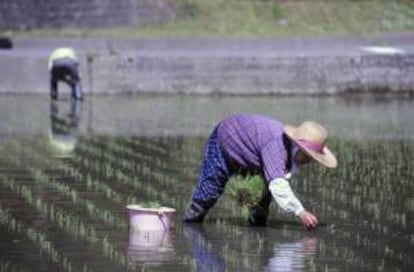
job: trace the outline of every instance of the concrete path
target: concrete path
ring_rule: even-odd
[[[116,52],[120,53],[133,51],[140,55],[187,56],[279,56],[283,57],[292,56],[344,56],[358,54],[362,47],[373,46],[382,46],[399,48],[408,54],[414,54],[414,32],[403,32],[368,36],[324,37],[257,39],[219,39],[185,38],[180,39],[164,38],[142,38],[138,39],[116,38],[89,38],[85,39],[77,38],[17,38],[13,40],[14,50],[1,50],[0,54],[37,54],[48,53],[57,47],[64,46],[70,46],[81,52],[89,51]]]

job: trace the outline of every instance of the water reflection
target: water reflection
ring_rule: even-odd
[[[306,266],[306,262],[315,254],[316,250],[317,242],[317,238],[313,237],[305,237],[293,242],[288,242],[276,243],[273,250],[274,254],[268,261],[265,271],[291,272],[292,271],[307,271]]]
[[[131,230],[129,237],[128,254],[128,258],[129,266],[132,267],[138,266],[143,264],[148,265],[157,265],[174,260],[174,250],[173,245],[171,239],[171,235],[170,231],[135,231]]]
[[[220,247],[217,245],[212,244],[212,239],[208,237],[204,225],[200,224],[188,224],[184,226],[184,235],[191,244],[192,249],[193,257],[196,263],[196,271],[204,271],[209,272],[213,271],[217,272],[222,271],[226,271],[226,263],[224,259],[221,254]]]
[[[414,156],[413,125],[413,101],[365,105],[350,105],[348,110],[339,107],[338,112],[323,109],[320,114],[339,121],[337,135],[341,135],[341,131],[349,130],[365,137],[333,138],[330,143],[337,152],[342,165],[334,172],[327,172],[321,167],[311,167],[304,176],[292,182],[298,194],[307,195],[308,203],[329,227],[323,227],[314,232],[317,241],[292,224],[284,223],[259,230],[244,227],[225,218],[240,216],[241,209],[231,197],[224,198],[216,210],[218,215],[203,226],[207,229],[194,230],[180,224],[165,236],[140,236],[129,232],[124,206],[136,200],[156,200],[183,211],[188,199],[199,166],[200,152],[206,136],[202,133],[211,121],[219,118],[223,111],[211,116],[200,110],[194,116],[192,107],[201,106],[189,98],[183,102],[186,115],[181,119],[181,111],[174,112],[175,107],[155,103],[164,100],[150,99],[126,102],[122,100],[115,102],[108,98],[92,99],[82,106],[88,118],[80,120],[82,103],[73,104],[67,100],[49,104],[49,100],[25,99],[22,105],[18,96],[0,98],[0,125],[2,133],[0,145],[0,266],[9,271],[124,271],[140,271],[149,266],[148,271],[212,271],[213,267],[220,271],[326,271],[413,271],[414,219],[414,173],[412,163]],[[75,148],[69,159],[59,160],[50,157],[51,146],[47,133],[50,129],[51,138],[62,134],[74,138]],[[163,131],[180,130],[190,126],[203,136],[191,136],[189,128],[184,134],[164,136]],[[293,219],[285,217],[274,207],[269,222],[288,222]],[[302,109],[302,104],[289,100],[285,107]],[[244,109],[260,108],[250,100],[239,100],[246,103]],[[91,116],[87,110],[91,101],[98,103]],[[88,121],[91,125],[91,135],[82,130]],[[377,133],[374,141],[368,136]],[[294,121],[301,116],[286,118]],[[375,123],[367,122],[370,115]],[[197,128],[194,124],[197,120],[201,125]],[[363,128],[359,133],[354,126]],[[320,105],[325,105],[327,101],[321,100]],[[54,148],[54,154],[62,153]],[[238,99],[230,101],[237,104]],[[311,116],[307,110],[304,115]]]
[[[297,237],[298,233],[292,232],[285,234],[271,230],[261,229],[239,228],[232,226],[222,227],[221,229],[210,225],[208,232],[203,224],[188,224],[183,226],[183,232],[186,239],[191,246],[193,257],[196,267],[196,271],[270,271],[308,271],[310,258],[316,253],[318,242],[317,237]]]
[[[330,131],[330,137],[345,139],[414,139],[414,133],[414,98],[399,98],[378,100],[371,96],[364,99],[350,99],[346,97],[309,97],[295,96],[291,97],[269,96],[249,97],[239,96],[217,96],[212,97],[198,96],[135,96],[95,96],[90,98],[84,106],[84,111],[88,113],[88,117],[83,123],[94,135],[123,136],[128,135],[139,136],[203,136],[208,134],[216,122],[225,116],[235,113],[256,113],[275,117],[287,123],[295,123],[308,119],[320,120]],[[49,126],[49,121],[44,117],[42,108],[50,103],[44,96],[11,96],[3,95],[0,100],[0,130],[7,135],[18,133],[32,134],[46,131]],[[21,118],[28,115],[32,118]]]
[[[51,100],[50,105],[50,126],[49,137],[50,143],[56,154],[56,157],[67,157],[71,155],[76,146],[77,140],[77,133],[79,125],[81,119],[82,107],[82,101],[72,99],[69,103],[65,103],[68,101],[61,101]]]

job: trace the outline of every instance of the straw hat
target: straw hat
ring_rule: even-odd
[[[284,126],[284,131],[287,136],[300,146],[299,147],[315,160],[321,164],[329,168],[337,168],[337,160],[334,154],[325,146],[325,142],[327,138],[328,134],[326,130],[323,126],[316,122],[311,121],[307,121],[302,123],[299,127],[295,127],[288,125]]]

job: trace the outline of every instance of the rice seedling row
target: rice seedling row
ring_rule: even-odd
[[[102,169],[114,169],[111,176],[103,176],[108,180],[132,187],[131,189],[138,191],[144,195],[148,195],[162,200],[172,198],[160,190],[154,188],[153,184],[162,181],[162,186],[170,186],[179,182],[174,177],[165,177],[164,169],[160,167],[152,167],[152,165],[146,163],[145,161],[153,161],[154,158],[142,156],[138,153],[134,153],[134,157],[130,157],[126,163],[125,159],[118,159],[119,156],[123,156],[123,154],[115,155],[112,150],[107,150],[104,154],[108,154],[102,162],[104,165],[96,167]],[[152,181],[150,182],[141,182],[138,178],[138,176]],[[92,158],[88,154],[83,153],[80,157],[84,157]],[[79,158],[78,162],[83,162],[83,160]],[[134,198],[129,201],[136,201]],[[121,150],[120,148],[116,148],[117,150]],[[95,174],[99,175],[99,171]],[[93,152],[98,154],[98,151]],[[86,167],[84,164],[82,168]]]
[[[389,169],[381,166],[390,164],[407,165],[404,161],[389,155],[389,157],[379,160],[366,160],[363,165],[369,169],[380,169],[372,173],[367,173],[361,169],[361,171],[356,171],[355,175],[351,179],[347,174],[345,169],[339,169],[335,175],[329,175],[325,173],[329,182],[325,182],[317,184],[319,193],[323,198],[336,203],[348,204],[348,211],[351,207],[351,212],[364,213],[367,217],[377,220],[381,217],[381,221],[385,221],[386,226],[393,228],[394,232],[405,231],[407,226],[406,217],[397,207],[401,207],[399,195],[400,197],[408,194],[399,188],[407,188],[407,186],[399,186],[398,183],[405,183],[412,175],[407,171],[401,171],[401,175],[405,177],[396,182],[393,182],[393,175],[389,175]],[[351,163],[355,159],[351,157],[349,158],[342,158],[345,164]],[[309,176],[309,180],[318,180],[318,177]],[[339,190],[333,185],[339,185],[344,190]],[[373,150],[378,150],[378,147],[374,146]],[[374,190],[374,188],[381,188],[381,190]],[[362,151],[355,148],[352,150]],[[408,168],[400,165],[401,168]],[[374,185],[371,180],[375,180]],[[390,218],[390,220],[385,218],[384,217]]]
[[[381,160],[368,160],[361,164],[361,158],[357,158],[362,154],[372,154],[372,151],[382,153],[378,146],[370,144],[366,146],[362,145],[352,147],[352,143],[347,143],[351,145],[352,151],[342,158],[344,164],[347,165],[357,162],[361,165],[370,169],[378,169],[374,172],[359,171],[354,169],[348,170],[345,168],[340,169],[334,174],[330,174],[312,169],[305,178],[310,182],[317,183],[313,185],[321,197],[320,199],[315,199],[314,202],[320,204],[321,214],[329,214],[341,220],[338,222],[354,222],[362,227],[361,232],[357,232],[358,239],[357,244],[361,244],[360,239],[366,244],[374,245],[377,249],[387,253],[386,255],[393,261],[396,259],[404,263],[412,263],[408,254],[402,251],[394,249],[389,245],[397,245],[399,240],[403,244],[408,244],[409,238],[406,229],[407,224],[405,215],[400,213],[396,208],[395,201],[398,201],[398,196],[403,194],[398,188],[397,184],[392,184],[395,186],[387,186],[391,183],[392,177],[388,174],[392,167],[387,167],[381,168],[381,166],[393,163],[404,164],[404,162],[395,158],[393,154],[383,152]],[[373,195],[370,194],[371,186],[376,186],[364,180],[372,181],[373,175],[375,179],[380,179],[379,188],[385,188],[382,192],[377,193]],[[396,221],[394,221],[384,218],[384,213],[393,214],[395,215],[388,218],[400,218]],[[389,239],[383,239],[381,243],[376,242],[378,234]],[[355,190],[351,188],[356,182],[362,189]],[[334,185],[342,183],[343,191],[339,190]],[[394,236],[390,236],[390,233],[399,233],[402,235]],[[409,177],[412,173],[407,173],[402,176]],[[354,175],[349,175],[349,171],[354,171]],[[407,169],[403,165],[400,169]],[[304,191],[308,195],[313,195],[308,192]],[[345,227],[341,226],[341,229],[348,229]],[[379,143],[383,146],[384,142]],[[389,206],[394,207],[390,210]]]
[[[58,181],[54,178],[48,175],[38,167],[34,166],[30,166],[27,170],[31,173],[34,180],[37,184],[42,184],[60,194],[64,197],[71,200],[74,206],[84,208],[88,213],[90,217],[99,219],[106,224],[110,226],[114,226],[122,228],[128,227],[125,218],[114,214],[111,210],[99,208],[92,200],[86,199],[82,197],[78,194],[77,190],[72,188],[67,183],[63,183]],[[55,160],[46,157],[32,150],[33,161],[39,162],[47,167],[55,165]],[[19,152],[20,146],[15,146],[15,150]],[[27,151],[31,147],[26,147],[23,151]]]
[[[92,246],[98,246],[105,257],[112,262],[123,267],[127,265],[125,253],[120,250],[111,242],[109,240],[108,236],[99,232],[93,224],[87,223],[79,216],[62,208],[58,207],[53,203],[49,203],[42,198],[34,196],[29,186],[20,184],[14,179],[0,175],[0,181],[2,185],[10,190],[15,194],[24,199],[26,203],[34,207],[39,212],[45,216],[48,220],[75,237],[81,238]]]
[[[65,271],[80,271],[73,269],[76,267],[75,262],[66,257],[64,253],[58,251],[51,240],[49,240],[46,234],[32,227],[27,226],[13,217],[7,210],[0,206],[0,224],[7,227],[11,231],[16,233],[25,235],[35,245],[40,249],[42,253],[47,254],[52,262],[56,264],[60,267]],[[83,265],[81,271],[85,272],[89,272],[93,271],[86,265]],[[2,176],[1,178],[3,181],[4,179]]]
[[[92,225],[84,224],[80,218],[73,214],[67,213],[63,210],[57,207],[53,204],[48,204],[44,202],[41,198],[36,198],[35,201],[32,195],[30,187],[26,185],[18,185],[16,180],[11,180],[6,177],[2,176],[3,185],[8,185],[10,189],[12,189],[14,193],[20,193],[23,198],[30,204],[36,206],[38,210],[44,213],[53,222],[57,221],[59,226],[62,227],[70,232],[75,233],[86,239],[90,242],[93,243],[97,241],[97,237],[95,229]],[[115,250],[113,246],[109,242],[106,236],[102,241],[104,252],[113,259],[122,259],[122,254]]]

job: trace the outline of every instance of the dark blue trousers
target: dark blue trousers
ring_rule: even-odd
[[[202,222],[209,209],[215,204],[224,191],[226,183],[236,170],[233,168],[220,147],[217,136],[217,127],[216,127],[205,144],[202,162],[199,173],[198,182],[194,189],[191,203],[186,209],[183,220],[186,222]],[[258,204],[251,207],[248,222],[252,225],[265,225],[268,213],[268,208],[272,198],[270,192],[266,190]]]
[[[228,180],[232,173],[230,173],[230,168],[224,154],[219,145],[217,135],[217,127],[211,134],[205,145],[201,167],[200,166],[198,181],[193,193],[193,201],[197,203],[207,210],[211,208],[222,194]]]

